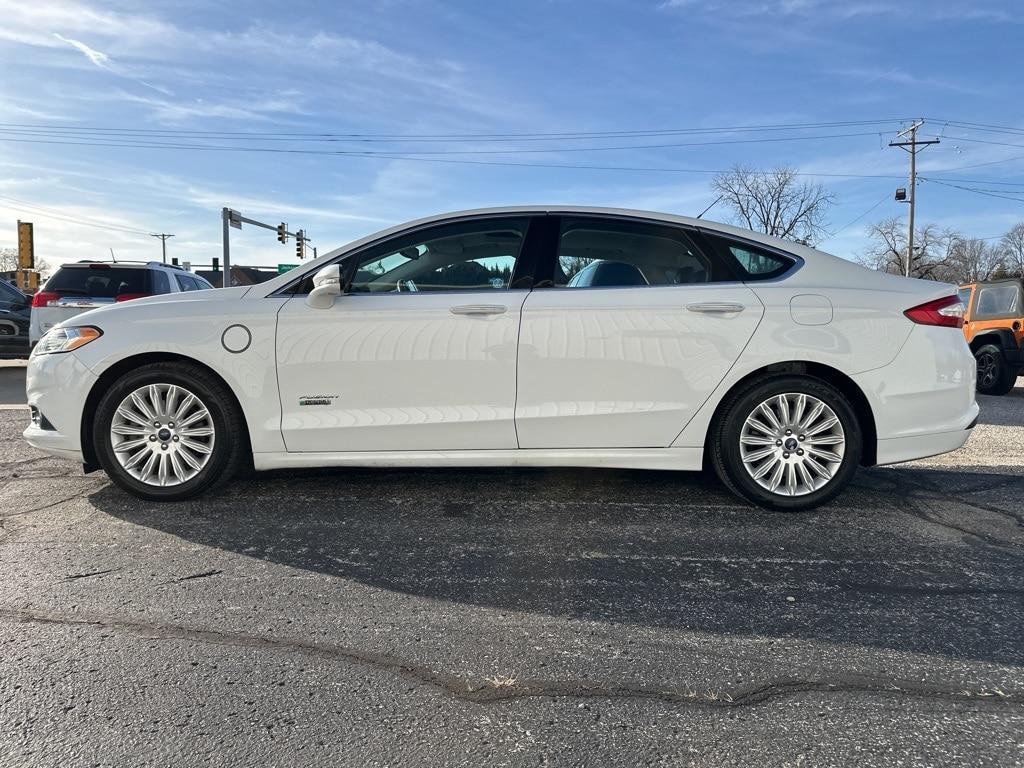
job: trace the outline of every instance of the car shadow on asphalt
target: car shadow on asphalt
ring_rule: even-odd
[[[371,470],[275,472],[236,482],[210,497],[176,504],[144,503],[108,485],[89,497],[99,510],[132,524],[154,528],[193,543],[397,592],[446,601],[621,624],[771,638],[798,638],[1024,665],[1024,512],[1024,479],[1017,468],[991,468],[984,473],[900,467],[860,471],[853,486],[829,507],[802,514],[769,513],[738,502],[709,477],[698,473],[590,470]]]

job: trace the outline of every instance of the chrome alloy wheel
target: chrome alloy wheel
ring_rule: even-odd
[[[842,463],[846,442],[842,424],[834,411],[821,400],[803,393],[786,393],[773,396],[756,407],[746,419],[739,438],[741,459],[748,474],[764,489],[781,496],[802,496],[820,489],[829,483]]]
[[[122,468],[138,481],[152,486],[172,486],[184,483],[196,476],[209,461],[214,444],[215,430],[210,412],[196,395],[177,385],[158,383],[140,387],[125,397],[116,409],[110,428],[111,445],[115,456]]]

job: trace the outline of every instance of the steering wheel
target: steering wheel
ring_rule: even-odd
[[[400,280],[396,281],[396,291],[399,292],[405,291],[412,292],[418,292],[418,288],[413,280],[409,279],[404,281]]]

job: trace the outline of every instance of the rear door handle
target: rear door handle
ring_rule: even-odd
[[[479,316],[480,315],[498,315],[507,312],[508,308],[504,305],[482,304],[470,304],[466,305],[453,306],[449,309],[451,313],[457,315]]]
[[[741,312],[746,308],[742,304],[726,302],[703,302],[686,305],[687,310],[695,312],[724,314]]]

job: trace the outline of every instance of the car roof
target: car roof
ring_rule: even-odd
[[[183,267],[155,262],[121,261],[80,260],[76,262],[66,262],[58,266],[58,269],[69,268],[89,268],[96,265],[101,265],[109,267],[149,269],[171,269],[181,271],[185,271]]]

